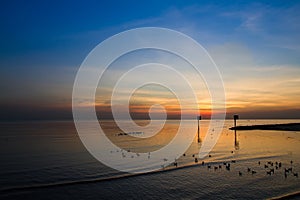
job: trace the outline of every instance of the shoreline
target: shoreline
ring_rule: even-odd
[[[300,197],[300,191],[298,191],[289,193],[279,196],[270,198],[269,200],[280,200],[289,199],[297,197]]]
[[[231,130],[277,130],[282,131],[300,131],[300,123],[287,123],[285,124],[269,124],[259,125],[243,126],[239,126],[228,128]]]

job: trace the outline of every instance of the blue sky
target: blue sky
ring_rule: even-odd
[[[239,98],[238,93],[246,94],[245,88],[254,82],[258,82],[266,88],[260,91],[256,86],[251,89],[257,91],[258,95],[270,93],[264,100],[284,97],[281,104],[269,104],[287,111],[293,107],[300,110],[300,105],[294,100],[300,96],[299,88],[298,90],[300,71],[300,1],[91,1],[87,2],[79,1],[5,1],[0,8],[0,23],[1,27],[0,38],[1,93],[0,100],[1,108],[14,107],[19,110],[25,109],[22,115],[35,107],[38,114],[49,113],[54,116],[56,112],[50,110],[64,108],[70,103],[73,82],[77,70],[85,57],[95,46],[105,39],[119,32],[138,27],[150,26],[170,28],[184,33],[192,37],[206,48],[218,65],[223,76],[230,104],[233,110],[242,103],[233,103]],[[249,96],[249,100],[244,106],[258,103],[255,97]],[[287,84],[277,86],[274,82],[279,80],[286,81],[292,80]],[[285,109],[284,102],[292,105]],[[236,87],[243,84],[243,87]]]

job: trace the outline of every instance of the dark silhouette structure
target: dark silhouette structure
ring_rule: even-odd
[[[239,118],[239,117],[236,113],[233,117],[234,121],[234,127],[236,127],[236,120],[240,119]]]

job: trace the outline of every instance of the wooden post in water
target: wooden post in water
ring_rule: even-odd
[[[200,134],[200,126],[199,121],[201,120],[201,116],[197,116],[198,126],[198,143],[201,143]]]
[[[240,118],[239,117],[236,113],[233,117],[234,119],[234,127],[236,127],[236,120]]]

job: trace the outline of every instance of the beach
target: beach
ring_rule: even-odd
[[[209,155],[195,163],[194,159],[202,145],[197,143],[196,137],[189,149],[177,160],[178,166],[170,165],[161,170],[143,174],[130,174],[114,170],[100,163],[89,154],[82,144],[71,121],[55,122],[1,123],[1,156],[2,160],[1,171],[1,198],[10,199],[49,199],[57,198],[88,199],[162,199],[202,199],[267,199],[279,197],[286,195],[297,197],[299,196],[294,194],[300,190],[300,179],[293,174],[300,171],[300,133],[295,131],[253,130],[237,131],[236,143],[234,131],[229,129],[233,124],[232,120],[226,120],[222,133],[216,145]],[[157,149],[167,144],[174,135],[168,133],[178,125],[178,121],[166,122],[166,127],[163,133],[152,141],[139,144],[136,140],[130,142],[130,136],[117,136],[119,130],[114,129],[111,122],[103,122],[111,139],[126,150],[131,147],[131,151]],[[299,120],[238,120],[238,125],[246,125],[299,123]],[[201,141],[204,141],[205,133],[209,124],[209,120],[202,120],[200,131]],[[286,168],[292,168],[292,172],[285,173]],[[268,174],[272,168],[275,173]],[[230,163],[230,169],[225,168]]]

